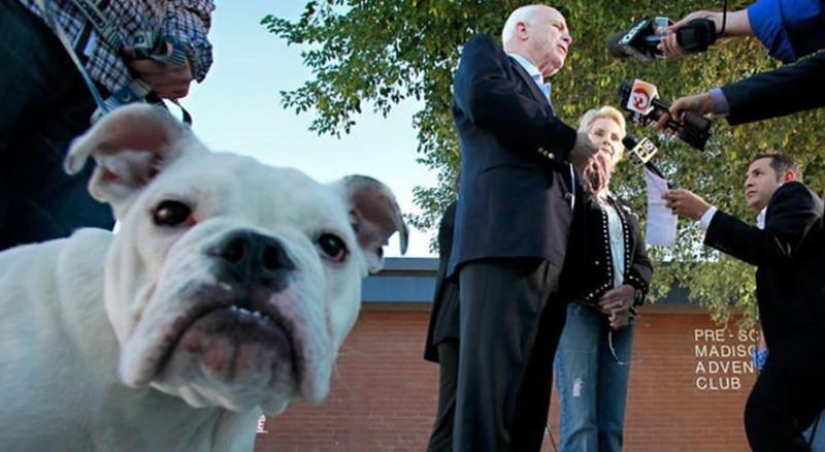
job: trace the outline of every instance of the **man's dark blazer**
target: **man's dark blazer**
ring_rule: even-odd
[[[603,294],[614,287],[614,280],[607,211],[594,199],[589,199],[582,205],[584,212],[578,213],[572,227],[570,242],[570,249],[576,252],[569,255],[564,266],[564,272],[561,279],[565,298],[589,304],[596,305]],[[612,195],[608,195],[607,202],[614,207],[623,226],[624,258],[624,284],[629,284],[646,295],[653,270],[645,249],[645,245],[640,232],[637,217],[632,211],[629,204]]]
[[[507,257],[538,257],[562,265],[564,258],[571,218],[571,196],[568,189],[570,170],[566,160],[576,141],[576,131],[562,122],[536,84],[516,61],[506,55],[488,35],[477,35],[464,45],[461,61],[455,76],[453,115],[461,146],[462,174],[456,221],[457,233],[452,252],[448,273],[452,274],[457,266],[476,259]]]
[[[791,372],[825,368],[825,257],[822,224],[823,204],[821,199],[800,182],[788,182],[779,187],[767,205],[765,228],[761,230],[718,210],[710,223],[705,239],[706,244],[734,257],[758,267],[756,275],[757,299],[763,331],[774,363]]]
[[[446,338],[458,338],[459,330],[459,294],[457,281],[446,277],[448,263],[453,242],[456,207],[457,202],[453,201],[447,208],[440,222],[438,231],[439,261],[439,267],[437,272],[435,289],[423,359],[430,361],[439,362],[437,343]]]
[[[806,59],[769,71],[763,72],[721,88],[729,105],[728,123],[734,125],[782,116],[806,110],[825,106],[825,51],[821,51]]]

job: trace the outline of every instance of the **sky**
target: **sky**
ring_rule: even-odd
[[[273,1],[218,1],[209,35],[214,48],[214,63],[203,83],[193,85],[188,96],[181,102],[194,117],[193,130],[212,150],[229,151],[252,156],[267,164],[294,167],[322,182],[329,182],[350,174],[365,174],[379,179],[392,189],[404,213],[420,213],[413,203],[412,190],[415,185],[434,186],[437,180],[435,172],[416,162],[416,132],[412,125],[412,116],[421,106],[411,102],[399,104],[387,118],[365,109],[350,134],[340,137],[320,136],[308,130],[314,115],[312,111],[300,114],[282,107],[280,91],[296,89],[311,78],[311,71],[302,65],[299,47],[290,46],[260,25],[260,19],[269,14],[292,20],[297,19],[303,10],[304,0],[277,0]],[[431,236],[411,228],[407,257],[432,256],[427,247]],[[400,255],[396,233],[385,250],[385,255],[391,257]]]

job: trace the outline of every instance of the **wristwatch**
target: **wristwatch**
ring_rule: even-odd
[[[636,289],[635,292],[634,297],[634,301],[633,305],[636,306],[640,306],[644,304],[644,302],[645,296],[643,291],[639,289]]]

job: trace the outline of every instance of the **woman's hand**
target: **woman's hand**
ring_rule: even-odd
[[[611,328],[618,329],[628,324],[630,317],[630,309],[633,305],[635,292],[635,288],[627,283],[617,288],[610,290],[603,294],[599,301],[599,307],[609,318]]]

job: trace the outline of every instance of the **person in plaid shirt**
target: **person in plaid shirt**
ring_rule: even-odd
[[[62,169],[63,158],[71,140],[86,130],[97,107],[88,87],[43,15],[38,0],[0,0],[0,89],[0,214],[0,250],[17,245],[68,236],[76,228],[89,226],[111,228],[114,223],[109,207],[92,199],[86,187],[93,168],[90,164],[79,176],[67,176]],[[212,47],[207,38],[214,6],[212,0],[79,0],[96,6],[110,27],[116,30],[116,40],[103,38],[72,0],[47,1],[52,18],[60,27],[105,100],[138,78],[148,85],[156,97],[163,99],[179,99],[185,97],[193,80],[202,82],[212,63]],[[170,58],[146,58],[145,43],[148,37],[162,43],[152,53],[162,53]]]

